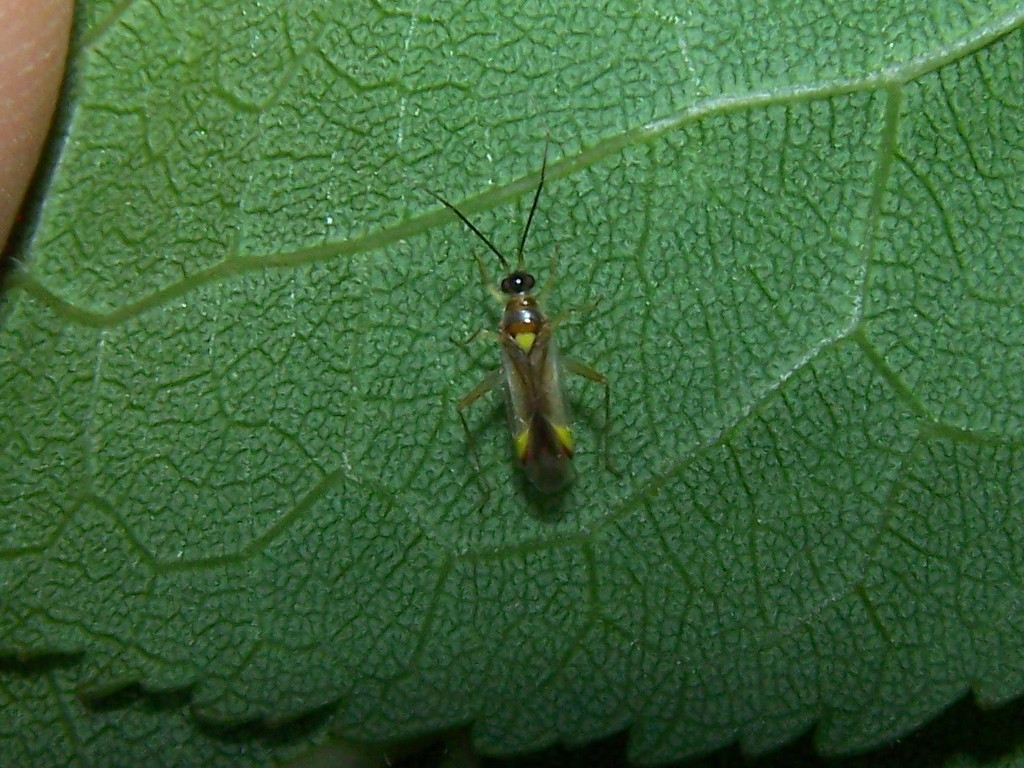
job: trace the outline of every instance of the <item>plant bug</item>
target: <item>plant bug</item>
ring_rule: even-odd
[[[562,368],[600,384],[605,388],[605,430],[609,425],[610,405],[610,388],[606,377],[594,369],[570,358],[560,359],[554,339],[554,328],[566,315],[548,319],[532,291],[537,281],[524,264],[524,249],[545,180],[547,154],[545,150],[538,183],[516,253],[516,267],[512,269],[507,258],[457,207],[430,190],[425,190],[456,215],[495,255],[505,273],[499,284],[499,290],[494,289],[482,256],[476,256],[484,285],[505,306],[498,328],[497,340],[501,348],[502,368],[492,372],[455,405],[468,439],[472,439],[463,411],[486,393],[504,383],[508,416],[515,456],[530,482],[540,491],[551,493],[562,490],[572,478],[570,461],[575,451],[569,411],[562,388]]]

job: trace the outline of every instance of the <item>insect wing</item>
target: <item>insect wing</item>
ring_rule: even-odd
[[[531,482],[542,491],[555,491],[565,486],[571,477],[570,459],[574,451],[569,415],[562,391],[560,364],[550,327],[545,324],[528,350],[505,336],[502,340],[502,362],[506,379],[507,409],[516,456]]]

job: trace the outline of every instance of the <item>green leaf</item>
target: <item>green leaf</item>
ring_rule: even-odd
[[[69,659],[52,694],[83,763],[110,752],[109,727],[89,701],[120,689],[187,692],[192,714],[147,727],[151,764],[213,763],[202,750],[176,755],[183,728],[327,712],[320,731],[385,741],[471,722],[475,747],[490,754],[533,750],[558,740],[577,745],[628,727],[633,760],[668,761],[733,743],[762,753],[816,727],[817,748],[835,754],[886,743],[920,725],[969,691],[984,704],[1002,703],[1024,690],[1022,524],[1024,151],[1021,5],[799,3],[798,7],[613,3],[606,7],[288,2],[160,5],[82,2],[66,143],[46,193],[37,230],[7,288],[0,342],[2,419],[0,673],[45,686],[56,672],[23,664],[42,655]],[[517,245],[546,146],[549,176],[526,250],[552,313],[593,303],[558,326],[560,348],[610,377],[613,419],[605,430],[600,386],[569,381],[579,446],[574,485],[556,500],[530,492],[513,462],[498,395],[472,404],[468,442],[453,405],[499,362],[493,345],[457,342],[495,324],[499,309],[482,290],[474,257],[491,254],[423,189],[451,198],[507,254]],[[46,752],[46,706],[8,680],[1,734],[37,727],[39,741],[17,741],[5,763]],[[601,460],[604,438],[621,478]]]
[[[0,703],[3,713],[0,723],[3,763],[14,766],[45,765],[91,765],[118,766],[171,764],[233,768],[239,765],[241,756],[232,741],[245,741],[248,754],[244,756],[253,765],[268,765],[273,756],[283,754],[279,744],[268,743],[263,732],[244,727],[220,730],[199,724],[188,711],[188,691],[146,693],[130,687],[109,698],[92,702],[86,717],[76,692],[75,656],[41,658],[1,668]],[[293,744],[290,751],[309,746],[305,737],[309,723],[284,728]]]

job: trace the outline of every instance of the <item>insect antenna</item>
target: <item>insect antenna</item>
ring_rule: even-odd
[[[503,268],[507,271],[510,269],[508,261],[487,236],[482,233],[459,209],[438,194],[427,188],[422,188],[429,194],[454,213],[476,236],[481,239],[497,257]]]
[[[517,252],[517,268],[522,268],[524,263],[523,253],[530,228],[539,200],[545,179],[547,152],[547,146],[545,146],[544,155],[538,185],[534,195],[527,221],[523,231]]]

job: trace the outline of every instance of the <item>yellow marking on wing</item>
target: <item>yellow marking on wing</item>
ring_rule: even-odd
[[[522,332],[514,335],[514,342],[525,352],[529,352],[536,340],[537,334],[532,332]]]
[[[574,442],[570,428],[553,424],[552,427],[557,440],[562,446],[566,452],[571,456],[574,452]]]
[[[517,458],[520,462],[525,460],[530,438],[530,430],[527,428],[514,436],[514,447]]]

